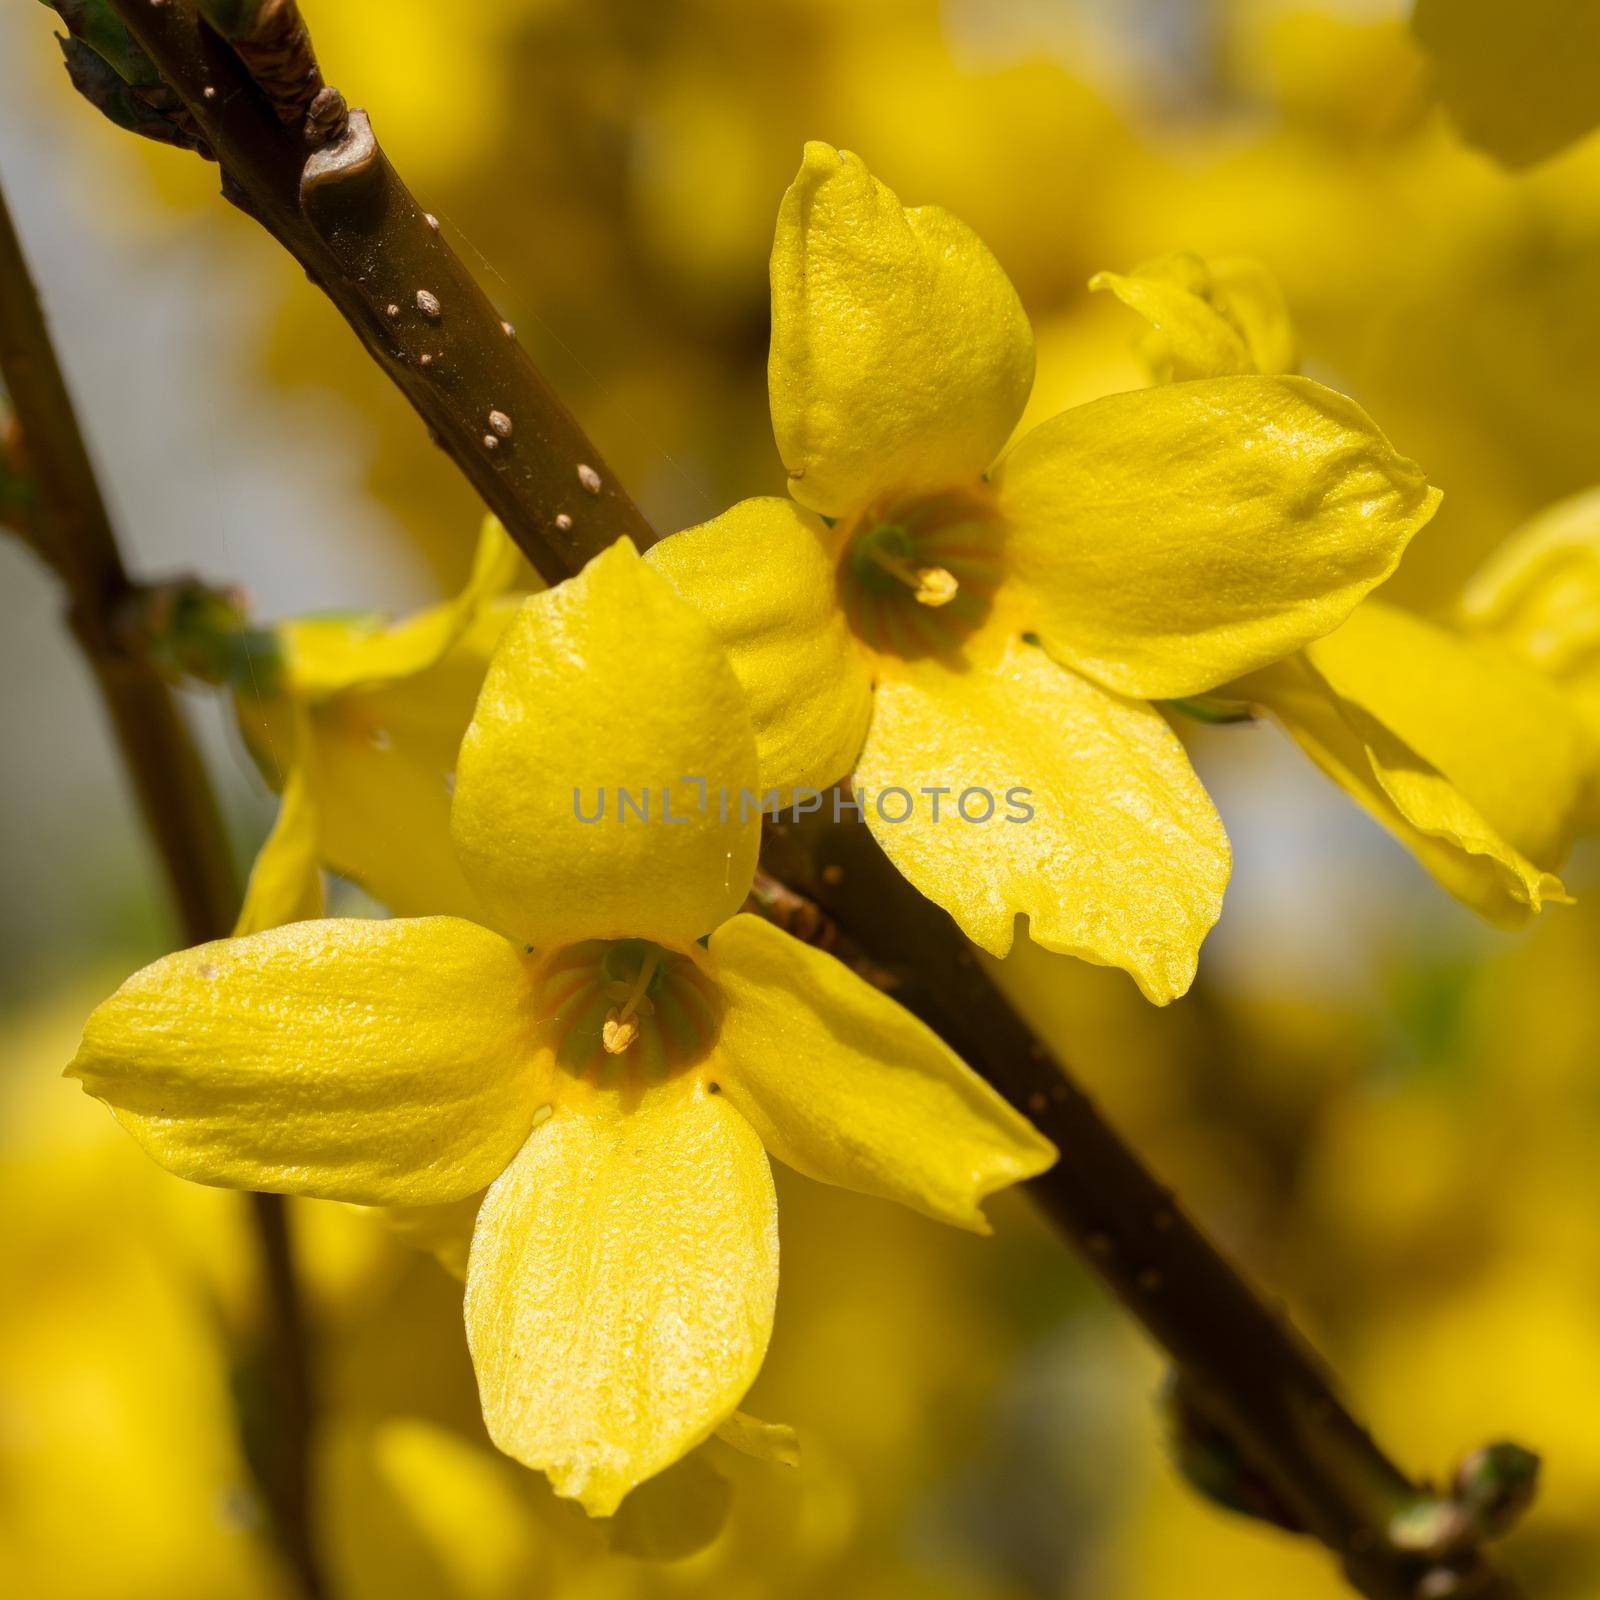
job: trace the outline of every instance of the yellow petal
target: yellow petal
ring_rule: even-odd
[[[864,738],[871,705],[870,670],[838,600],[838,560],[829,530],[819,518],[780,498],[746,499],[713,521],[685,530],[655,546],[646,557],[699,610],[725,648],[750,704],[760,757],[762,790],[802,785],[825,789],[848,773]]]
[[[852,155],[812,141],[781,204],[771,260],[772,338],[768,374],[774,432],[795,499],[813,510],[836,517],[864,507],[878,492],[938,488],[978,478],[991,463],[1022,413],[1033,377],[1033,337],[1016,292],[987,248],[967,226],[935,205],[908,209]]]
[[[1376,717],[1338,696],[1302,655],[1243,679],[1238,690],[1271,714],[1314,762],[1396,838],[1447,891],[1499,927],[1520,927],[1546,899],[1565,899],[1560,882],[1521,855],[1447,778],[1393,735]]]
[[[1091,290],[1108,289],[1152,325],[1145,352],[1157,383],[1248,373],[1281,373],[1294,369],[1295,341],[1286,303],[1276,281],[1264,266],[1250,258],[1222,258],[1212,262],[1185,251],[1159,258],[1122,275],[1103,271],[1090,281]]]
[[[723,1094],[749,1119],[772,1155],[811,1178],[898,1201],[942,1221],[986,1232],[980,1203],[987,1194],[1045,1170],[1055,1159],[1055,1149],[920,1021],[833,958],[747,913],[733,919],[714,934],[709,947],[726,1007],[713,1070]]]
[[[1440,498],[1416,464],[1397,455],[1363,411],[1348,399],[1306,379],[1238,375],[1115,395],[1070,410],[1035,429],[1009,454],[996,475],[1007,529],[1006,558],[1024,613],[1053,655],[1120,693],[1160,699],[1197,694],[1279,658],[1339,625],[1364,595],[1392,573],[1411,537],[1429,520]]]
[[[310,706],[307,767],[321,810],[321,849],[327,866],[358,883],[398,916],[455,915],[482,921],[486,915],[463,874],[450,836],[450,806],[459,746],[469,724],[493,650],[515,614],[519,602],[503,598],[483,608],[455,646],[430,668],[396,681],[355,687]]]
[[[281,796],[276,820],[252,867],[244,900],[233,930],[237,936],[322,916],[324,901],[319,852],[319,817],[302,764],[291,770]]]
[[[461,592],[454,598],[392,625],[377,619],[306,618],[280,625],[290,681],[302,695],[325,695],[363,683],[387,682],[419,672],[436,663],[461,638],[483,606],[509,590],[526,573],[519,551],[494,516],[485,517],[470,574]]]
[[[243,743],[253,763],[272,790],[280,794],[291,772],[303,757],[304,703],[286,690],[281,678],[275,681],[263,674],[261,682],[247,691],[237,689],[229,702]]]
[[[968,937],[998,958],[1010,951],[1016,915],[1027,914],[1031,939],[1051,950],[1127,970],[1150,1000],[1161,1005],[1184,993],[1192,981],[1201,942],[1219,915],[1231,857],[1222,825],[1172,729],[1151,706],[1108,693],[1051,660],[1037,647],[1013,640],[998,662],[956,673],[935,661],[901,663],[878,687],[873,721],[855,779],[868,792],[863,814],[885,852],[907,878],[952,915]],[[965,821],[958,808],[968,789],[967,814],[981,819],[992,795],[995,809],[988,821]],[[892,786],[916,796],[909,820],[895,821],[908,808]],[[938,822],[927,789],[943,786]]]
[[[1497,657],[1412,614],[1372,600],[1358,609],[1340,630],[1307,648],[1308,659],[1336,694],[1366,711],[1417,755],[1447,778],[1514,848],[1545,869],[1557,868],[1569,849],[1586,774],[1588,746],[1575,717],[1553,686],[1508,658]]]
[[[798,1435],[792,1426],[764,1421],[742,1411],[735,1411],[716,1431],[717,1437],[740,1452],[770,1464],[798,1467],[801,1459]]]
[[[1591,739],[1600,745],[1600,490],[1592,490],[1556,504],[1532,520],[1497,552],[1466,588],[1458,613],[1464,629],[1495,643],[1559,685],[1589,729]]]
[[[522,954],[495,934],[454,918],[409,921],[321,920],[206,944],[165,957],[135,975],[90,1016],[71,1073],[102,1098],[157,1163],[192,1181],[376,1204],[432,1204],[459,1199],[486,1185],[517,1152],[537,1104],[534,992]]]
[[[1512,167],[1536,163],[1600,125],[1600,12],[1590,0],[1525,0],[1510,6],[1503,0],[1417,0],[1412,23],[1418,39],[1434,58],[1437,92],[1466,139]]]
[[[610,1515],[630,1489],[682,1457],[731,1415],[758,1372],[770,1336],[777,1282],[776,1204],[766,1158],[754,1130],[723,1097],[680,1079],[625,1102],[612,1092],[570,1096],[539,1126],[484,1201],[472,1247],[466,1302],[467,1330],[489,1435],[507,1454],[548,1475],[557,1494],[579,1500],[592,1515]]]
[[[699,614],[623,540],[589,563],[580,575],[526,601],[496,652],[460,753],[451,827],[463,869],[496,924],[547,950],[591,938],[640,937],[683,946],[699,938],[739,908],[751,882],[759,841],[760,809],[741,805],[741,790],[758,800],[756,746],[746,701],[724,653]]]

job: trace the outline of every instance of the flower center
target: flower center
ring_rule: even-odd
[[[845,530],[838,578],[841,604],[854,631],[874,651],[911,658],[952,653],[989,614],[1000,575],[1001,525],[988,487],[982,484],[933,494],[888,496],[870,507]]]
[[[559,1065],[579,1077],[590,1077],[598,1084],[612,1084],[624,1079],[661,1080],[700,1057],[716,1035],[717,1009],[714,985],[693,956],[638,939],[586,941],[558,952],[545,966],[542,981],[546,1028]]]

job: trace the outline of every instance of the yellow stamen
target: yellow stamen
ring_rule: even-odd
[[[645,992],[655,973],[659,960],[659,952],[652,948],[645,957],[632,983],[625,992],[622,1004],[609,1010],[602,1024],[602,1044],[608,1053],[618,1055],[626,1052],[639,1036],[640,1026],[637,1014],[648,1015],[652,1008]]]
[[[918,602],[931,607],[941,607],[954,599],[959,589],[958,579],[943,567],[917,565],[875,543],[867,552],[872,562],[910,588]]]

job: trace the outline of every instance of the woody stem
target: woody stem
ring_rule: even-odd
[[[950,920],[901,880],[861,828],[831,828],[824,835],[775,832],[766,861],[802,895],[775,884],[765,902],[774,907],[810,895],[834,915],[867,964],[902,977],[895,991],[1059,1144],[1064,1159],[1031,1186],[1044,1209],[1171,1358],[1191,1395],[1231,1436],[1301,1525],[1335,1552],[1354,1588],[1375,1600],[1410,1600],[1436,1573],[1476,1600],[1514,1600],[1516,1590],[1469,1544],[1437,1563],[1403,1550],[1390,1538],[1391,1518],[1421,1493],[1346,1411],[1319,1360],[1206,1237],[1033,1036],[977,964]],[[200,22],[192,0],[110,0],[220,159],[226,194],[264,224],[310,273],[546,578],[567,576],[625,532],[643,549],[655,535],[519,346],[440,232],[428,220],[355,113],[345,138],[315,154],[279,120],[237,56]],[[514,420],[513,448],[484,450],[484,421],[491,406]],[[439,321],[420,325],[409,307],[420,287],[438,299]]]
[[[363,111],[352,111],[344,134],[313,151],[300,131],[286,126],[233,50],[203,23],[193,0],[111,0],[113,8],[183,102],[222,166],[224,194],[270,231],[333,303],[374,361],[407,398],[431,432],[546,579],[554,582],[623,535],[643,549],[655,536],[644,518],[444,236],[389,163]]]
[[[172,691],[147,664],[117,648],[115,618],[134,592],[15,228],[0,189],[0,365],[20,434],[22,463],[37,496],[29,517],[29,540],[58,575],[68,595],[68,621],[95,679],[187,943],[196,943],[228,934],[240,899],[236,870],[213,790]],[[262,1409],[273,1423],[256,1465],[284,1549],[308,1598],[323,1593],[311,1551],[308,1515],[307,1458],[311,1412],[308,1362],[284,1205],[279,1195],[248,1195],[260,1253],[265,1311],[262,1369],[272,1402]]]

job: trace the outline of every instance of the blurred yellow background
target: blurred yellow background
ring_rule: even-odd
[[[808,136],[856,149],[908,203],[941,202],[988,240],[1041,333],[1033,417],[1139,382],[1135,320],[1085,280],[1171,249],[1259,256],[1284,282],[1311,374],[1355,396],[1446,493],[1387,594],[1427,612],[1448,602],[1481,558],[1533,511],[1600,478],[1600,137],[1514,176],[1465,146],[1431,102],[1427,65],[1390,0],[678,0],[494,0],[445,10],[418,0],[307,0],[320,55],[659,528],[681,527],[782,483],[765,403],[766,257],[776,204]],[[1515,1437],[1547,1458],[1542,1497],[1506,1561],[1540,1600],[1586,1600],[1600,1589],[1600,1214],[1594,1177],[1600,1138],[1600,899],[1592,850],[1564,875],[1577,898],[1517,936],[1485,930],[1262,724],[1198,730],[1193,754],[1234,840],[1235,879],[1192,997],[1156,1012],[1123,976],[1020,948],[1004,980],[1200,1218],[1286,1300],[1336,1363],[1356,1409],[1409,1470],[1436,1477],[1489,1438]],[[799,1469],[718,1458],[735,1491],[727,1531],[685,1562],[641,1560],[667,1536],[642,1505],[614,1544],[488,1446],[476,1417],[453,1280],[351,1211],[299,1204],[329,1426],[318,1463],[340,1596],[939,1596],[1029,1600],[1310,1600],[1344,1593],[1319,1551],[1196,1499],[1163,1458],[1157,1359],[1016,1195],[996,1206],[997,1239],[983,1242],[782,1174],[784,1279],[775,1346],[750,1408],[800,1428]],[[238,1200],[167,1179],[60,1075],[88,1006],[171,939],[157,884],[51,583],[17,544],[1,542],[0,1185],[0,1589],[67,1600],[274,1595],[229,1396],[248,1392],[249,1265]],[[216,200],[214,169],[120,135],[73,98],[37,6],[0,14],[0,161],[135,565],[243,583],[264,614],[425,600],[459,582],[478,526],[470,494],[324,302],[251,223]],[[214,704],[195,705],[244,856],[260,841],[271,803]]]

